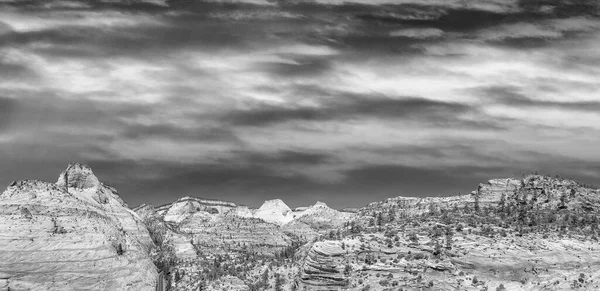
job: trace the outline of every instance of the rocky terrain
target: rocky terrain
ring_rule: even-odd
[[[134,209],[145,221],[153,237],[160,237],[154,242],[161,246],[158,251],[166,255],[164,270],[172,275],[169,279],[177,290],[194,290],[198,288],[210,288],[234,290],[265,289],[267,285],[275,286],[276,275],[281,281],[285,275],[288,288],[294,285],[298,267],[294,263],[297,259],[295,252],[299,247],[343,226],[349,219],[353,219],[356,214],[332,209],[320,201],[311,206],[292,210],[280,199],[265,201],[261,207],[254,209],[230,202],[191,197],[184,197],[172,203],[154,208],[149,205],[142,205]],[[270,277],[265,275],[267,265],[272,273]],[[275,272],[272,268],[280,270]]]
[[[549,290],[598,290],[600,271],[599,263],[598,222],[599,191],[567,179],[533,175],[522,179],[497,179],[481,185],[469,195],[441,198],[411,198],[399,197],[373,203],[359,210],[360,218],[344,229],[340,236],[313,243],[308,247],[300,268],[297,284],[299,289],[314,290]]]
[[[72,163],[60,176],[57,183],[34,181],[13,182],[0,197],[0,247],[0,290],[72,290],[91,289],[114,290],[153,290],[157,280],[157,272],[165,272],[169,290],[600,290],[600,244],[598,238],[600,191],[594,187],[580,184],[570,179],[533,175],[522,178],[494,179],[479,185],[471,194],[436,198],[395,197],[350,210],[338,211],[319,201],[311,206],[291,209],[280,199],[265,201],[257,210],[231,202],[192,197],[184,197],[163,206],[140,205],[132,211],[119,197],[115,189],[100,182],[87,166]]]
[[[80,164],[70,164],[66,170],[60,175],[57,183],[52,183],[30,180],[13,182],[0,196],[0,290],[154,290],[157,278],[157,271],[148,254],[152,244],[148,231],[142,221],[119,197],[115,189],[100,182],[88,167]]]

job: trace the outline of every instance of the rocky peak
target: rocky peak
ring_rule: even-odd
[[[312,206],[316,208],[318,207],[323,208],[329,208],[326,203],[319,201],[317,202]]]
[[[33,180],[18,181],[11,184],[0,196],[0,275],[0,290],[62,290],[66,289],[81,290],[154,290],[157,275],[156,268],[148,254],[149,249],[153,246],[152,239],[139,216],[119,202],[118,196],[98,181],[89,167],[79,164],[70,164],[60,176],[57,183],[51,183]],[[69,192],[64,190],[68,184]]]
[[[96,188],[100,186],[100,182],[96,176],[93,173],[92,169],[88,166],[83,164],[77,163],[70,163],[66,169],[66,170],[61,173],[56,184],[62,187],[72,187],[82,189]]]
[[[281,225],[285,224],[293,220],[293,215],[291,209],[280,199],[266,200],[259,209],[258,208],[254,214],[254,217],[259,218],[271,223],[275,223]]]
[[[291,210],[281,199],[271,199],[273,200],[269,200],[265,201],[259,209],[259,211],[263,211],[268,210],[275,211],[279,213],[285,214],[292,211]]]

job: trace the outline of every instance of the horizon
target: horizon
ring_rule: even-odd
[[[410,198],[448,197],[464,195],[468,195],[478,187],[474,186],[473,189],[462,192],[457,192],[442,194],[438,193],[429,195],[410,195],[410,194],[385,197],[377,200],[369,200],[362,204],[346,206],[331,205],[328,201],[322,200],[308,201],[304,204],[291,204],[284,199],[276,196],[261,201],[251,200],[247,203],[233,200],[221,199],[216,196],[207,196],[187,195],[176,197],[172,200],[167,201],[156,204],[149,201],[142,201],[136,204],[130,203],[127,198],[136,196],[131,194],[123,193],[115,185],[103,180],[101,176],[97,175],[92,166],[84,163],[72,162],[67,165],[63,170],[67,168],[69,164],[79,164],[89,166],[101,183],[113,187],[117,190],[119,196],[128,204],[129,208],[134,209],[143,205],[149,205],[155,208],[167,206],[183,198],[192,198],[209,200],[227,202],[233,203],[237,206],[245,206],[253,209],[257,209],[265,202],[272,200],[280,200],[293,210],[300,207],[310,207],[320,202],[325,203],[328,207],[342,211],[346,209],[360,208],[366,206],[371,203],[376,202],[383,201],[389,198],[403,197]],[[582,185],[594,188],[599,188],[594,184],[589,184],[584,181],[580,181],[557,173],[553,174],[539,173],[536,170],[529,173],[521,172],[521,178],[515,175],[503,177],[492,177],[484,181],[479,181],[477,185],[496,179],[523,179],[532,175],[572,180]],[[51,183],[56,183],[49,179],[40,179],[29,177],[31,178],[17,179],[12,181],[36,180]],[[59,177],[60,173],[55,176]],[[10,183],[5,186],[9,187]]]
[[[158,0],[106,1],[36,0],[20,1],[0,0],[0,186],[22,179],[54,180],[71,160],[90,165],[100,180],[117,188],[122,198],[130,205],[169,203],[187,195],[232,201],[250,206],[278,197],[294,208],[322,201],[334,208],[358,207],[394,196],[432,197],[471,192],[491,178],[518,177],[534,171],[571,178],[585,184],[600,184],[600,52],[600,2],[593,0],[570,1],[498,0],[353,0],[284,1],[280,0]]]

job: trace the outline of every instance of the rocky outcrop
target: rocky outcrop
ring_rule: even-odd
[[[344,254],[347,252],[341,248],[339,242],[335,241],[325,241],[323,242],[317,242],[312,245],[305,258],[300,271],[299,277],[302,283],[309,286],[332,287],[346,287],[349,282],[349,278],[344,274],[345,262]]]
[[[259,219],[239,217],[235,215],[225,215],[213,218],[199,218],[195,215],[183,221],[179,226],[179,231],[186,234],[194,244],[198,246],[202,252],[226,254],[228,250],[231,251],[251,250],[258,253],[273,254],[278,250],[291,244],[291,241],[278,226]]]
[[[97,177],[93,174],[92,169],[88,166],[77,163],[73,163],[68,165],[67,169],[61,173],[56,184],[57,186],[61,187],[65,187],[81,189],[97,188],[100,186],[100,182]]]
[[[299,211],[295,211],[293,214],[295,221],[307,224],[312,228],[318,231],[333,229],[341,227],[350,220],[355,218],[356,214],[348,212],[344,212],[328,207],[324,202],[317,202],[316,204]]]
[[[172,203],[157,208],[157,213],[164,215],[164,221],[180,222],[196,212],[206,212],[210,214],[223,214],[228,212],[237,206],[237,205],[231,202],[191,197],[183,197]]]
[[[60,176],[56,184],[38,181],[21,181],[12,183],[0,196],[0,260],[0,285],[15,290],[154,290],[157,276],[156,268],[148,256],[149,249],[152,244],[149,234],[138,215],[126,207],[111,188],[102,184],[87,166],[78,164],[71,164]]]

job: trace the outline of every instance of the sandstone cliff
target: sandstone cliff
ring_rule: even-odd
[[[140,218],[124,204],[112,187],[102,184],[87,165],[71,164],[60,176],[56,184],[32,180],[13,182],[0,196],[0,290],[109,290],[154,290],[157,276],[156,268],[148,256],[148,252],[152,242],[148,233]]]

